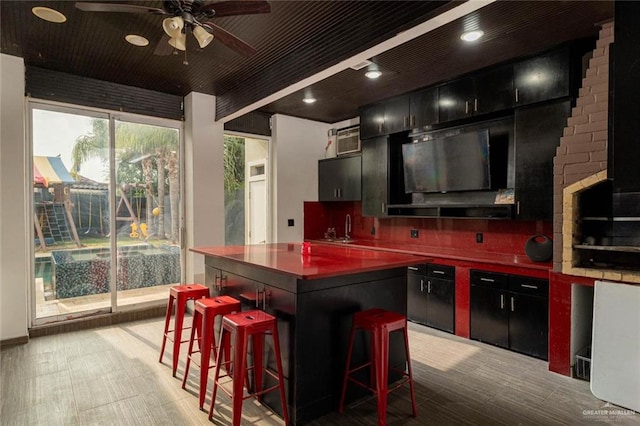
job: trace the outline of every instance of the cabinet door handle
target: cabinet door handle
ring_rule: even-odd
[[[511,299],[511,311],[514,312],[515,310],[515,303],[513,295],[510,299]]]
[[[538,289],[538,286],[534,285],[525,284],[521,284],[521,287],[533,289]]]
[[[385,203],[383,201],[381,204],[381,211],[382,213],[386,213]]]
[[[415,126],[415,117],[413,114],[410,119],[410,125],[411,127]]]
[[[417,267],[410,267],[412,266],[408,267],[409,270],[417,271],[420,269]]]
[[[494,279],[481,277],[480,280],[486,282],[494,283],[495,281]]]
[[[383,132],[383,127],[382,123],[379,123],[378,126],[378,132],[381,133]]]
[[[409,117],[405,116],[403,118],[403,128],[407,128],[408,126],[409,121]]]
[[[520,215],[520,204],[519,200],[516,204],[516,214],[519,215]]]
[[[501,294],[500,297],[501,305],[501,309],[504,309],[504,294]]]
[[[428,286],[428,291],[427,289],[428,294],[431,294],[431,282],[430,280],[427,282]]]
[[[518,103],[519,101],[519,91],[517,87],[515,90],[515,102]]]
[[[436,274],[445,274],[445,272],[440,270],[433,270],[433,273]]]
[[[421,292],[424,292],[424,281],[422,279],[420,280]]]
[[[214,284],[216,288],[219,293],[222,293],[223,287],[223,282],[227,280],[227,276],[220,274],[220,276],[216,276],[215,278],[215,282]]]
[[[474,112],[477,112],[478,110],[478,100],[476,97],[474,100]]]
[[[469,112],[469,102],[467,101],[465,101],[465,114],[468,114]]]

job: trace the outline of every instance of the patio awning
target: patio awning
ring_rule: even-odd
[[[34,176],[34,185],[39,185],[47,187],[51,184],[73,184],[75,181],[59,157],[34,156],[33,168]]]

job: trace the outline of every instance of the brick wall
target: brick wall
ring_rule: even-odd
[[[614,23],[610,22],[602,25],[597,42],[588,66],[576,103],[569,118],[554,159],[554,218],[553,222],[554,244],[554,271],[561,272],[563,252],[562,234],[563,216],[563,189],[572,184],[607,168],[608,111],[609,73],[609,45],[613,42],[614,32]]]

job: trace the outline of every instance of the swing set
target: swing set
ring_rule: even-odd
[[[93,233],[93,212],[94,194],[95,190],[89,190],[88,211],[88,222],[87,227],[83,234],[88,235]],[[103,237],[105,234],[104,229],[103,206],[103,196],[99,194],[96,198],[98,199],[98,206],[99,214],[98,218],[99,226],[99,230],[96,232]],[[81,194],[79,191],[76,195],[77,217],[78,229],[82,229],[82,213]]]
[[[146,240],[148,237],[148,228],[146,223],[140,221],[141,213],[141,200],[138,196],[136,202],[137,212],[137,216],[130,201],[127,196],[127,190],[131,188],[135,189],[140,187],[144,188],[144,184],[121,184],[120,189],[121,195],[120,200],[116,208],[116,212],[118,213],[123,203],[130,215],[128,216],[116,216],[116,221],[125,221],[130,222],[131,231],[129,235],[132,238],[143,238]]]

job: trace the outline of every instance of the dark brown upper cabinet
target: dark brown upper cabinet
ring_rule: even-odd
[[[474,82],[472,77],[468,77],[453,81],[440,87],[439,92],[439,121],[442,123],[456,120],[472,116],[475,97]]]
[[[503,110],[513,107],[513,69],[511,65],[506,65],[501,67],[482,72],[456,80],[439,87],[439,121],[442,123]]]
[[[339,157],[329,159],[319,160],[318,165],[318,197],[319,201],[354,201],[361,200],[361,190],[362,168],[360,155],[355,155],[351,156]]]
[[[409,128],[422,128],[430,126],[439,122],[438,103],[438,87],[431,87],[412,94],[410,95],[410,119]]]
[[[438,123],[438,87],[433,87],[408,95],[401,96],[390,100],[385,103],[385,134],[391,134],[418,128],[421,129]]]
[[[369,140],[362,144],[362,213],[365,216],[382,217],[387,217],[389,174],[389,146],[388,137],[384,136],[380,136]]]
[[[423,129],[438,123],[438,87],[432,87],[413,93],[393,98],[382,103],[363,108],[360,112],[360,139],[367,139],[379,136],[392,134],[413,129]]]
[[[409,96],[405,95],[391,99],[385,102],[384,107],[384,120],[385,134],[391,134],[404,131],[410,128],[410,105]]]
[[[533,58],[518,62],[513,65],[514,95],[515,106],[522,106],[544,101],[570,96],[570,76],[571,68],[570,63],[569,46]]]
[[[381,103],[362,108],[360,112],[360,136],[361,140],[383,135],[385,134],[385,105]]]
[[[474,83],[476,96],[476,100],[474,104],[474,115],[486,114],[498,111],[506,110],[514,106],[513,66],[510,64],[504,66],[480,73],[474,76]]]
[[[515,195],[516,207],[515,218],[523,220],[553,220],[553,159],[571,109],[571,103],[569,99],[560,99],[555,101],[516,109],[515,114],[515,142],[516,146],[515,165]]]

